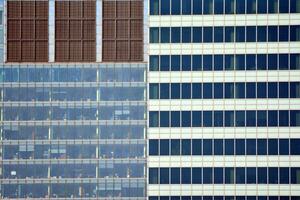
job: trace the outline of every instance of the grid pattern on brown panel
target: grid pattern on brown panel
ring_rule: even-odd
[[[48,1],[7,1],[7,62],[48,62]]]
[[[56,1],[55,6],[55,60],[61,62],[90,62],[95,61],[96,57],[96,27],[95,29],[96,8],[95,1]]]
[[[102,60],[110,62],[130,62],[143,61],[143,1],[137,0],[127,1],[107,0],[103,0],[103,27]]]

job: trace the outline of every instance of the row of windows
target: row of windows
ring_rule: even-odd
[[[149,155],[152,156],[158,155],[162,156],[167,155],[300,155],[300,139],[170,139],[159,139],[161,140],[153,139],[149,139]]]
[[[251,14],[278,13],[300,13],[300,0],[245,0],[185,0],[150,0],[150,15],[192,15],[190,14],[196,15],[205,14],[203,15],[214,14]]]
[[[235,167],[237,168],[229,167],[224,168],[218,167],[213,168],[207,167],[202,168],[198,167],[192,168],[149,168],[149,184],[300,184],[300,168],[292,168],[284,167],[280,168],[274,167]]]
[[[299,200],[300,198],[299,196],[149,196],[149,200],[236,200],[278,200]]]
[[[300,41],[300,26],[235,26],[237,27],[229,26],[224,27],[150,27],[150,43],[206,43],[239,42],[273,42],[296,41]]]
[[[149,111],[149,126],[152,127],[246,127],[267,127],[265,126],[273,127],[282,126],[280,127],[291,126],[300,126],[300,110],[290,110],[292,111],[284,110],[261,110],[257,111],[253,110],[242,111],[244,110],[234,111],[214,111]]]
[[[202,71],[242,70],[289,70],[300,69],[300,54],[251,54],[221,55],[215,54],[217,55],[150,55],[149,71]]]
[[[234,82],[224,83],[219,83],[155,83],[149,83],[149,95],[150,99],[216,99],[224,99],[222,98],[230,99],[239,98],[237,99],[246,98],[300,98],[300,82],[259,82],[240,82],[232,83]]]

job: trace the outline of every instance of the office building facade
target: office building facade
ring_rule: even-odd
[[[95,199],[204,200],[244,199],[275,200],[288,199],[295,200],[300,198],[300,11],[300,0],[132,0],[128,1],[110,0],[53,0],[39,1],[1,0],[0,5],[0,80],[1,84],[0,129],[1,144],[0,149],[0,199]]]

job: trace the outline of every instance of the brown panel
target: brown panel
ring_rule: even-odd
[[[36,18],[43,19],[47,19],[48,17],[48,6],[47,2],[45,2],[37,1],[36,4]]]
[[[24,61],[31,61],[35,59],[35,46],[34,42],[28,41],[22,41],[21,48],[22,46],[21,55],[21,60]]]
[[[116,59],[121,61],[128,60],[129,60],[129,46],[128,41],[117,41],[116,51],[117,57]]]
[[[69,25],[68,20],[57,20],[56,23],[55,31],[55,35],[56,39],[65,39],[69,38]]]
[[[103,17],[104,19],[109,18],[115,18],[116,12],[116,7],[115,9],[116,3],[117,2],[111,1],[103,1]]]
[[[128,1],[116,1],[117,3],[117,18],[129,18],[130,14],[130,2]]]
[[[20,10],[21,6],[20,8],[21,2],[19,1],[9,1],[7,5],[8,18],[20,18],[21,11]]]
[[[130,60],[140,60],[141,57],[143,57],[143,43],[139,41],[131,41],[130,48],[130,52],[131,50],[130,55],[131,56]]]
[[[20,39],[20,21],[18,20],[8,20],[8,31],[7,36],[8,34],[8,39]]]
[[[103,39],[114,39],[115,37],[115,20],[107,20],[103,21]]]
[[[105,61],[112,61],[116,59],[116,54],[115,41],[103,41],[103,57]]]
[[[84,1],[83,4],[83,17],[85,18],[94,19],[95,17],[96,8],[96,4],[95,1]]]
[[[82,2],[80,1],[70,1],[70,18],[81,18],[82,16]]]
[[[19,61],[21,57],[20,54],[21,51],[20,46],[21,46],[20,41],[8,41],[7,48],[7,59],[10,61]]]
[[[47,40],[48,38],[48,21],[44,20],[36,20],[35,29],[36,27],[36,38],[38,39],[42,39]]]
[[[143,2],[141,1],[131,1],[131,13],[130,13],[132,18],[138,18],[142,19],[143,17]]]
[[[22,1],[21,12],[22,10],[22,18],[35,18],[35,5],[34,1]]]
[[[60,42],[56,42],[55,47],[55,57],[57,61],[68,61],[69,57],[69,46],[68,42],[64,41],[58,41]]]
[[[87,41],[83,42],[83,59],[84,61],[88,61],[95,60],[96,58],[96,50],[95,43],[93,42],[92,42]]]
[[[81,49],[82,49],[81,46],[81,41],[70,41],[70,60],[74,61],[78,61],[82,60]]]
[[[55,17],[56,19],[67,18],[69,17],[69,5],[68,1],[56,1],[55,4]]]
[[[131,20],[130,31],[130,37],[136,39],[141,39],[142,41],[143,37],[143,24],[142,20]]]
[[[117,20],[117,33],[116,37],[119,39],[121,39],[128,38],[129,36],[128,31],[129,27],[129,23],[128,25],[129,21],[127,20]]]
[[[87,21],[83,21],[83,38],[86,39],[95,39],[96,35],[95,37],[95,21],[93,20],[85,20]]]
[[[35,48],[36,56],[36,61],[42,62],[43,61],[47,60],[48,58],[48,42],[38,41],[36,41],[36,50]]]
[[[81,20],[70,20],[70,39],[81,39],[81,29],[82,31],[81,24]]]
[[[34,24],[34,20],[23,20],[22,23],[22,31],[21,35],[22,39],[34,39],[35,35]]]

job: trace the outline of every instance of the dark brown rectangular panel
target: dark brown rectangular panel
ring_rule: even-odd
[[[7,62],[48,62],[48,1],[15,1],[11,0],[7,2]]]
[[[55,40],[55,60],[61,62],[90,62],[95,61],[96,55],[96,8],[95,1],[56,1],[55,6],[56,11],[55,22],[55,33],[56,31]]]
[[[114,62],[132,62],[143,61],[143,1],[139,0],[131,0],[124,1],[110,0],[103,0],[103,32],[102,59],[103,61]]]

